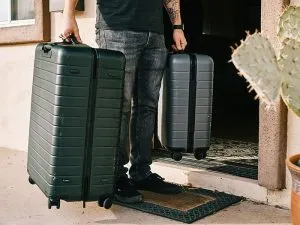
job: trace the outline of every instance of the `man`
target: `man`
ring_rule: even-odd
[[[136,203],[142,201],[142,195],[136,190],[146,190],[154,192],[169,194],[174,193],[179,193],[181,190],[177,185],[165,182],[160,176],[151,172],[150,166],[152,162],[151,157],[151,150],[155,121],[155,116],[157,109],[162,77],[166,62],[167,52],[164,42],[163,28],[163,4],[167,10],[174,28],[173,35],[174,43],[173,50],[183,50],[187,44],[182,28],[179,0],[97,0],[96,40],[99,47],[123,52],[126,59],[123,111],[121,127],[118,172],[115,197],[120,201],[128,203]],[[64,27],[61,36],[67,39],[72,33],[80,43],[81,41],[74,13],[77,0],[65,0],[64,17]],[[129,154],[131,165],[129,172],[130,178],[128,178],[126,165],[129,161]],[[129,144],[129,129],[130,133],[131,155],[126,148]]]

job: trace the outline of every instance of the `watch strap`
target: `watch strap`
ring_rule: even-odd
[[[178,25],[173,25],[173,29],[179,29],[184,30],[184,25],[182,24],[176,24]]]

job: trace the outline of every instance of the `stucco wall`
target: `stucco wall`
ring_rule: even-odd
[[[0,46],[0,121],[0,147],[4,147],[14,149],[23,150],[27,149],[29,122],[29,116],[31,93],[33,62],[35,45],[29,44],[31,45]]]
[[[33,70],[34,52],[36,44],[29,44],[27,45],[0,46],[0,147],[25,151],[27,151],[29,124],[31,94],[31,90]],[[80,12],[77,13],[77,18],[83,41],[92,46],[96,46],[95,41],[94,29],[95,19],[95,0],[86,1],[86,10],[84,13]],[[58,41],[59,40],[58,36],[61,31],[62,19],[61,13],[52,13],[51,18],[51,34],[52,40]]]
[[[285,188],[285,164],[286,150],[287,118],[287,111],[285,106],[281,100],[276,105],[276,110],[266,110],[264,105],[261,103],[260,112],[259,137],[259,163],[258,180],[260,185],[271,190],[280,190]],[[280,48],[280,43],[277,37],[277,22],[284,8],[289,2],[289,0],[273,0],[271,5],[269,0],[262,0],[262,13],[261,22],[263,35],[269,38],[276,50]]]

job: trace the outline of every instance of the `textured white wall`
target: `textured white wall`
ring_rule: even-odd
[[[29,117],[31,93],[32,74],[33,68],[33,62],[35,45],[29,44],[31,45],[0,46],[0,147],[22,150],[26,150],[27,146],[29,123]]]
[[[0,147],[25,151],[27,151],[29,126],[30,105],[31,97],[31,89],[33,74],[34,52],[36,44],[29,44],[25,45],[0,46]],[[94,27],[95,23],[95,13],[96,7],[95,0],[89,0],[85,2],[86,11],[77,13],[78,22],[82,38],[85,43],[90,45],[96,47]],[[51,18],[51,36],[53,41],[59,41],[58,37],[61,31],[62,20],[61,13],[52,13]]]

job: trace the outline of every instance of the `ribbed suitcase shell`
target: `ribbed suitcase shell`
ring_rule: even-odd
[[[123,93],[123,87],[125,60],[123,53],[100,49],[94,49],[86,45],[73,45],[53,43],[48,44],[40,44],[36,47],[34,69],[30,123],[27,170],[31,178],[39,187],[49,199],[72,201],[88,201],[97,200],[102,196],[109,196],[113,195],[116,154],[116,148],[118,147],[120,122]]]
[[[198,149],[207,149],[210,143],[211,123],[212,102],[213,90],[213,74],[214,66],[213,61],[209,56],[197,54],[171,54],[169,57],[166,72],[164,79],[163,105],[162,136],[162,144],[173,151],[183,151],[191,152]],[[191,94],[190,90],[192,82],[196,85],[195,114],[194,132],[193,143],[193,149],[188,149],[188,145],[189,123],[193,122],[189,116]],[[196,64],[197,69],[195,82],[190,80],[192,71],[191,62],[193,55],[197,61]]]

